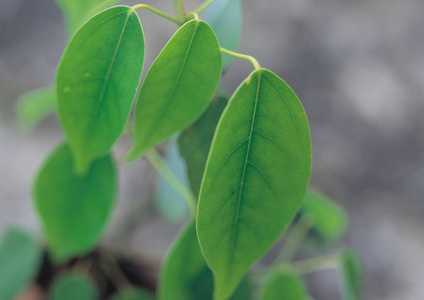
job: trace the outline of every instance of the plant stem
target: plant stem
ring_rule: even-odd
[[[196,12],[199,14],[210,5],[216,0],[209,0],[205,2],[197,9],[196,8]]]
[[[221,52],[232,56],[250,61],[253,65],[255,69],[255,70],[259,70],[261,67],[258,62],[255,58],[251,56],[238,53],[221,47],[220,50]]]
[[[196,216],[197,209],[197,205],[196,200],[194,196],[191,191],[186,188],[175,176],[169,168],[164,160],[156,150],[152,149],[146,153],[146,156],[151,163],[156,169],[159,173],[174,189],[177,192],[185,199],[190,209],[192,216]]]
[[[297,252],[308,233],[313,225],[312,219],[305,213],[299,220],[298,222],[293,225],[293,227],[288,235],[286,240],[279,254],[275,260],[274,263],[286,262],[290,262],[293,258]]]
[[[318,257],[310,259],[300,261],[292,263],[291,266],[294,269],[300,274],[306,274],[315,272],[327,269],[338,268],[339,264],[339,255],[328,255],[326,256]]]
[[[181,21],[177,19],[170,15],[156,9],[149,5],[143,4],[139,4],[134,6],[133,5],[132,9],[135,10],[143,8],[148,10],[154,13],[179,25],[181,24]]]
[[[174,7],[177,19],[179,20],[179,23],[180,25],[182,21],[183,23],[185,12],[185,6],[183,0],[172,0]]]

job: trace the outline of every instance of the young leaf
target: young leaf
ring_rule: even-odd
[[[58,260],[64,260],[74,256],[84,254],[92,248],[98,240],[108,219],[115,200],[117,185],[116,173],[114,163],[109,155],[93,162],[87,175],[79,176],[73,172],[73,156],[67,144],[62,144],[49,156],[40,171],[36,179],[34,189],[35,205],[41,220],[54,258]]]
[[[30,130],[34,128],[38,123],[42,119],[55,111],[56,107],[56,94],[54,86],[49,86],[43,88],[32,91],[23,95],[18,99],[17,104],[17,111],[18,123],[22,128],[26,130]]]
[[[125,291],[120,293],[116,293],[110,300],[155,300],[154,296],[150,293],[144,290],[137,288],[136,289],[126,290]]]
[[[41,259],[41,252],[36,242],[24,232],[15,228],[10,228],[5,233],[0,243],[0,300],[6,300],[15,299],[19,292],[28,285],[35,275],[40,265]]]
[[[76,169],[79,174],[85,173],[93,160],[108,153],[121,134],[127,121],[141,76],[145,46],[142,28],[137,14],[132,8],[125,6],[116,6],[102,12],[95,16],[79,30],[71,41],[62,58],[57,73],[57,90],[59,118],[76,159]]]
[[[97,292],[95,288],[89,279],[82,275],[74,272],[75,273],[67,273],[61,276],[55,280],[50,288],[48,295],[48,300],[97,300],[98,298]]]
[[[237,51],[240,43],[242,32],[242,9],[240,0],[216,0],[204,10],[201,15],[204,19],[212,28],[216,34],[220,44],[222,47],[232,51]],[[232,56],[223,53],[223,64],[224,68],[229,66],[233,60]]]
[[[362,272],[361,267],[361,263],[359,257],[355,251],[351,250],[346,250],[341,254],[340,263],[340,273],[342,284],[342,289],[343,299],[348,300],[356,300],[360,299],[361,281]]]
[[[301,214],[308,214],[312,221],[314,230],[324,242],[332,242],[338,239],[346,232],[348,225],[348,221],[347,216],[343,209],[337,204],[329,199],[325,196],[313,190],[309,189],[305,196],[301,209]]]
[[[304,300],[309,299],[308,293],[305,285],[302,280],[300,276],[293,271],[289,269],[283,269],[271,273],[266,280],[262,300]]]
[[[192,191],[194,192],[195,196],[199,196],[200,187],[203,176],[206,163],[213,137],[218,121],[222,113],[228,102],[228,98],[224,96],[216,96],[212,101],[210,105],[203,115],[192,125],[181,134],[178,140],[181,154],[186,161],[187,169]]]
[[[183,25],[170,40],[159,55],[148,72],[141,88],[135,111],[135,139],[133,148],[128,157],[129,160],[133,159],[158,143],[190,125],[206,108],[212,97],[220,79],[222,69],[221,56],[218,42],[214,33],[207,23],[197,20],[191,20]]]
[[[213,276],[206,263],[198,244],[194,220],[189,222],[181,232],[169,252],[162,270],[161,279],[159,283],[159,300],[212,300],[213,288]],[[249,281],[245,278],[232,297],[231,300],[250,300],[250,286]]]
[[[203,253],[214,274],[216,287],[215,292],[215,299],[219,300],[228,298],[248,268],[268,251],[292,219],[302,202],[310,176],[311,160],[311,145],[308,121],[302,105],[290,87],[281,79],[269,70],[261,69],[252,73],[247,80],[243,82],[231,99],[219,122],[212,144],[201,188],[197,219],[197,230],[200,244]]]

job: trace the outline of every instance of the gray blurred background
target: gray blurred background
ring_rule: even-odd
[[[312,185],[337,201],[350,212],[351,228],[343,243],[358,250],[362,256],[366,273],[363,300],[424,300],[424,135],[424,2],[420,0],[284,0],[242,0],[244,12],[244,30],[240,52],[255,56],[263,66],[272,69],[293,87],[304,105],[310,121],[313,144],[313,166]],[[31,185],[34,174],[45,156],[63,137],[54,115],[45,120],[30,134],[17,129],[14,108],[16,99],[24,92],[53,83],[57,63],[65,46],[64,27],[61,13],[53,0],[0,0],[0,233],[10,224],[21,225],[35,233],[41,233],[31,202]],[[129,242],[131,248],[149,255],[158,262],[178,230],[178,224],[171,224],[151,214],[146,200],[151,194],[155,174],[147,162],[142,160],[134,164],[120,166],[121,176],[120,198],[105,240],[110,243]],[[145,70],[176,29],[175,25],[143,10],[140,14],[146,36],[147,53]],[[325,300],[340,299],[334,271],[326,271],[309,277],[310,289],[315,298]],[[236,60],[222,80],[231,92],[253,69],[248,62]],[[116,155],[121,158],[129,148],[129,140],[122,139],[115,148]],[[144,1],[171,13],[171,0]],[[188,10],[196,8],[200,1],[186,2]]]

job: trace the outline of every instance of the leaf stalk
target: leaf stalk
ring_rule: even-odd
[[[261,67],[257,60],[252,56],[247,55],[238,53],[221,47],[220,50],[221,52],[232,56],[250,61],[256,70],[262,69],[261,68]]]
[[[139,4],[132,7],[133,10],[141,9],[143,8],[148,10],[154,13],[179,25],[181,24],[181,21],[178,19],[168,14],[156,9],[153,7],[149,5],[143,4]]]

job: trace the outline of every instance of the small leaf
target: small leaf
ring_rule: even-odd
[[[309,299],[308,293],[305,285],[302,280],[300,276],[293,271],[289,269],[283,269],[271,273],[266,280],[262,300],[304,300]]]
[[[128,157],[130,161],[178,131],[186,128],[197,119],[206,108],[214,93],[220,79],[222,69],[221,56],[218,42],[214,33],[206,22],[195,20],[191,20],[183,25],[170,40],[159,55],[148,72],[141,88],[135,111],[135,139],[133,148]]]
[[[201,182],[202,180],[207,159],[215,130],[220,117],[228,102],[228,98],[224,96],[216,96],[212,101],[210,105],[203,115],[191,126],[184,131],[180,136],[178,140],[180,151],[186,162],[191,187],[196,197],[199,195]]]
[[[338,239],[346,232],[348,225],[348,221],[347,216],[343,209],[339,205],[320,193],[313,190],[309,189],[305,196],[304,201],[301,207],[301,214],[307,214],[312,219],[314,232],[317,233],[324,242],[332,242]]]
[[[56,94],[54,85],[38,89],[25,94],[20,97],[17,102],[17,112],[18,122],[19,126],[25,130],[31,130],[44,118],[55,111],[56,107]]]
[[[73,171],[73,156],[67,144],[63,144],[56,148],[48,158],[41,169],[36,179],[34,189],[35,205],[41,220],[54,258],[58,260],[64,260],[74,256],[84,254],[90,250],[99,239],[108,219],[115,200],[117,185],[117,178],[114,163],[109,155],[94,161],[87,175],[78,177]]]
[[[202,251],[214,274],[216,287],[215,292],[215,300],[227,299],[250,266],[265,254],[278,238],[295,215],[303,199],[309,179],[311,164],[311,143],[307,118],[301,103],[288,85],[271,71],[263,69],[254,72],[238,89],[231,99],[219,122],[212,144],[201,188],[197,219],[197,231]]]
[[[5,233],[0,243],[0,300],[7,300],[14,299],[23,288],[27,287],[36,274],[41,262],[41,252],[36,242],[24,232],[16,228],[10,228]]]
[[[202,12],[201,16],[212,28],[216,34],[220,44],[222,47],[232,51],[237,51],[240,43],[242,32],[242,9],[240,0],[216,0]],[[231,63],[234,57],[223,53],[223,64],[224,68],[228,67]]]
[[[79,30],[71,41],[62,58],[57,73],[57,90],[59,118],[73,152],[76,158],[76,169],[79,174],[86,172],[93,160],[107,154],[122,132],[127,121],[140,80],[144,58],[144,52],[145,46],[142,28],[138,16],[132,8],[125,6],[116,6],[102,12],[95,16]]]
[[[55,280],[50,288],[48,295],[48,300],[98,300],[98,294],[90,279],[78,273],[72,272],[74,273],[67,273],[61,276]]]
[[[146,291],[139,288],[134,288],[136,289],[124,290],[126,291],[120,293],[116,293],[111,299],[112,300],[155,300],[154,296],[150,293]]]
[[[356,300],[360,299],[361,283],[362,271],[360,259],[358,255],[355,251],[351,250],[346,250],[341,254],[340,261],[340,273],[342,284],[342,289],[343,299],[348,300]]]
[[[181,232],[168,253],[164,264],[159,283],[159,300],[211,300],[213,292],[213,276],[211,271],[210,271],[202,254],[198,243],[194,221],[189,221]],[[231,299],[234,300],[250,300],[250,284],[246,276],[235,292]]]

